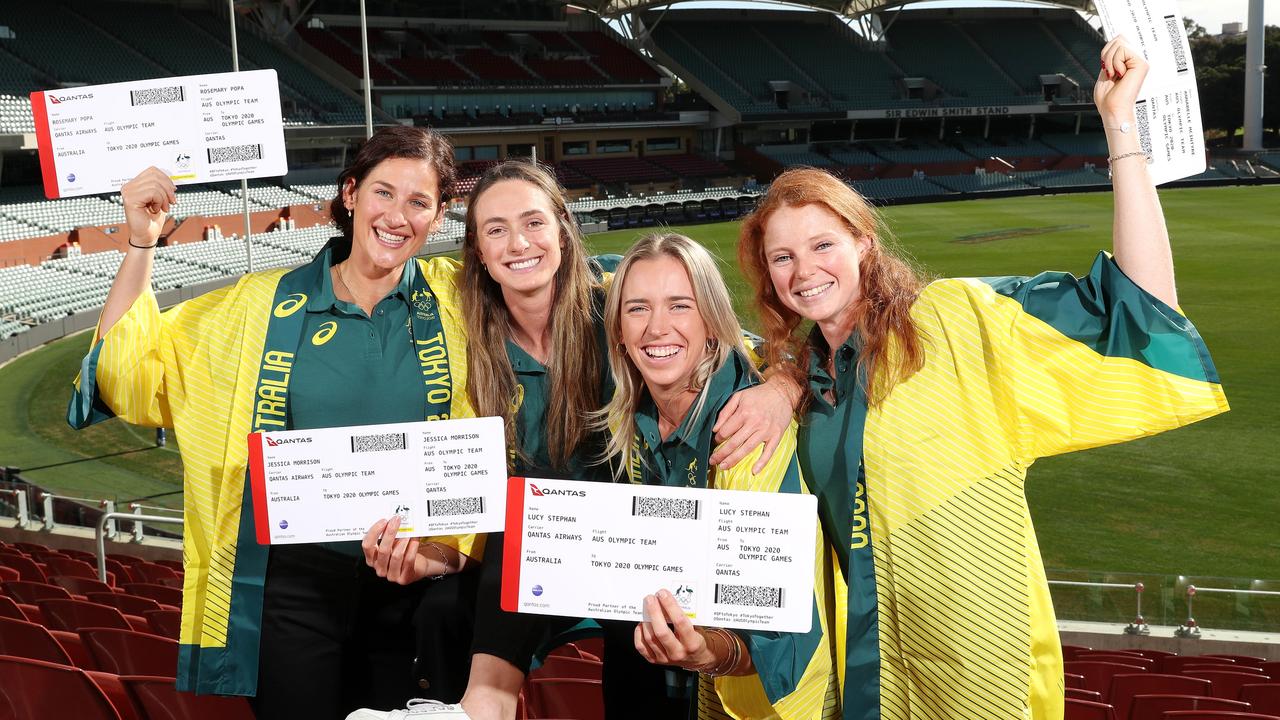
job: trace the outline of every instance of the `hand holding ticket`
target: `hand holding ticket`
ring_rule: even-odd
[[[788,632],[808,632],[813,616],[814,559],[817,528],[816,498],[810,495],[513,478],[508,485],[506,534],[501,605],[507,611],[608,619],[643,620],[643,599],[666,588],[694,625]]]
[[[35,92],[30,95],[46,196],[51,199],[116,191],[148,165],[164,169],[177,185],[282,175],[287,172],[279,90],[275,70],[266,70],[167,78]]]

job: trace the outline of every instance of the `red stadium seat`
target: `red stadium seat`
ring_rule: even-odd
[[[49,577],[50,582],[64,588],[73,595],[86,596],[90,593],[108,593],[113,591],[110,585],[94,578],[88,578],[70,575],[55,575]]]
[[[144,617],[146,612],[164,609],[176,609],[169,606],[164,606],[152,599],[121,592],[92,592],[86,594],[86,599],[93,602],[114,607],[124,613]]]
[[[144,582],[157,584],[175,588],[181,588],[181,580],[179,574],[170,567],[148,562],[142,562],[132,566],[131,571],[134,576],[142,578]]]
[[[98,670],[97,665],[84,646],[78,634],[66,631],[49,629],[49,632],[62,647],[69,656],[74,666],[86,670]]]
[[[1181,674],[1185,674],[1188,672],[1211,671],[1223,671],[1263,675],[1267,674],[1259,667],[1246,666],[1238,664],[1227,665],[1196,663],[1188,663],[1183,666],[1181,670]]]
[[[0,618],[0,655],[19,657],[73,666],[73,660],[56,638],[45,628],[39,625],[21,620],[8,618]]]
[[[1264,683],[1262,684],[1247,684],[1242,686],[1238,697],[1240,701],[1249,703],[1252,711],[1280,715],[1280,683]]]
[[[166,610],[162,609],[145,612],[145,617],[152,631],[161,636],[176,640],[180,637],[181,614],[180,610]]]
[[[1095,651],[1088,653],[1084,653],[1076,659],[1080,660],[1099,661],[1138,665],[1145,668],[1150,672],[1154,672],[1157,662],[1155,659],[1148,658],[1135,654],[1113,653],[1100,653]]]
[[[1228,671],[1201,670],[1199,671],[1185,671],[1184,675],[1206,679],[1212,682],[1211,696],[1228,699],[1237,699],[1242,686],[1249,684],[1263,684],[1271,681],[1271,677],[1263,675]]]
[[[0,556],[0,565],[12,568],[19,572],[22,580],[33,582],[47,582],[47,577],[43,569],[32,559],[19,555],[5,554]]]
[[[1230,654],[1207,654],[1202,657],[1218,658],[1231,660],[1237,664],[1256,667],[1260,663],[1266,662],[1268,658],[1253,656]]]
[[[1238,712],[1231,710],[1172,710],[1165,713],[1165,720],[1280,720],[1280,717],[1273,715],[1259,715],[1255,712]]]
[[[121,716],[99,686],[82,670],[63,665],[32,660],[0,656],[0,717],[25,718],[73,718],[77,720],[121,720]]]
[[[603,699],[600,680],[594,680],[570,678],[532,678],[526,683],[532,694],[531,702],[539,711],[541,717],[572,718],[576,720],[603,720],[604,714]]]
[[[69,548],[60,548],[57,552],[68,557],[86,562],[92,565],[96,566],[97,560],[97,556],[93,553],[87,551]]]
[[[1146,668],[1140,665],[1126,664],[1098,661],[1081,660],[1063,663],[1065,672],[1079,674],[1085,676],[1085,689],[1091,690],[1102,693],[1105,699],[1110,691],[1111,680],[1114,675],[1147,672]]]
[[[151,583],[128,583],[121,588],[126,592],[135,595],[151,598],[162,604],[180,607],[182,600],[182,594],[180,589]]]
[[[74,632],[85,627],[105,627],[129,630],[134,628],[120,611],[115,608],[85,601],[70,599],[50,599],[37,602],[49,628]]]
[[[148,720],[254,720],[254,716],[246,699],[242,697],[224,697],[177,692],[173,678],[150,676],[125,676],[119,677]]]
[[[1157,671],[1169,674],[1178,674],[1186,665],[1201,664],[1209,664],[1230,666],[1235,665],[1234,661],[1222,658],[1214,658],[1203,656],[1190,656],[1176,655],[1159,659]]]
[[[1064,675],[1065,688],[1089,689],[1086,686],[1086,681],[1084,675],[1067,672]]]
[[[106,628],[86,628],[78,632],[83,644],[99,669],[119,675],[142,675],[166,677],[176,677],[178,658],[178,647],[176,641],[147,633]]]
[[[23,542],[15,542],[11,545],[25,553],[31,554],[37,552],[52,552],[52,548],[39,543]]]
[[[1181,675],[1150,673],[1114,675],[1110,688],[1109,700],[1116,709],[1117,718],[1128,718],[1132,698],[1138,694],[1196,695],[1207,696],[1211,695],[1211,683],[1207,680]]]
[[[1217,698],[1189,695],[1174,695],[1153,694],[1134,696],[1130,708],[1130,714],[1127,720],[1162,720],[1166,712],[1174,710],[1224,710],[1249,711],[1250,707],[1247,703]]]
[[[1061,646],[1063,654],[1064,660],[1075,660],[1077,655],[1081,652],[1088,652],[1092,651],[1092,648],[1075,645],[1065,644]]]
[[[592,660],[555,655],[548,655],[541,666],[530,674],[534,677],[563,678],[574,678],[600,680],[602,676],[602,663],[598,660]]]
[[[105,564],[107,571],[115,576],[118,584],[130,583],[138,581],[133,575],[130,569],[124,564],[112,558],[109,557],[105,559]]]
[[[70,599],[71,593],[59,586],[43,582],[18,581],[4,584],[4,590],[7,595],[19,603],[36,604],[41,600],[61,598]]]
[[[1101,703],[1102,699],[1101,693],[1093,691],[1075,688],[1065,688],[1064,697]]]
[[[1116,720],[1112,706],[1108,704],[1070,698],[1065,698],[1064,720]]]
[[[1264,674],[1274,677],[1280,677],[1280,661],[1268,661],[1258,664]]]
[[[25,621],[27,620],[26,615],[14,600],[5,595],[0,595],[0,618],[6,618]]]
[[[0,582],[8,582],[21,580],[21,573],[15,569],[5,565],[0,565]]]
[[[100,688],[119,714],[122,720],[147,720],[117,675],[110,673],[98,671],[85,671],[91,680]]]
[[[1177,655],[1177,653],[1167,651],[1152,649],[1136,649],[1130,651],[1142,655],[1142,656],[1158,660],[1163,658]]]
[[[44,561],[48,569],[46,575],[53,575],[71,576],[97,580],[98,576],[96,568],[92,565],[86,562],[55,553],[47,556]]]

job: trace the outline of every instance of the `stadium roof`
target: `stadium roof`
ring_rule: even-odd
[[[810,0],[806,2],[788,2],[784,0],[760,0],[760,4],[776,4],[780,2],[793,5],[827,11],[849,17],[855,18],[872,12],[903,7],[919,0]],[[566,4],[590,10],[604,17],[616,17],[634,12],[672,5],[672,0],[568,0]],[[1041,0],[1046,3],[1072,9],[1091,11],[1093,6],[1093,0]]]

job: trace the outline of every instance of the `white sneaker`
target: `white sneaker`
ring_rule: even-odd
[[[430,718],[434,720],[471,720],[470,716],[465,712],[460,704],[446,704],[439,701],[415,698],[409,700],[406,708],[387,711],[383,711],[367,709],[359,709],[349,714],[345,720],[401,720],[405,718]]]

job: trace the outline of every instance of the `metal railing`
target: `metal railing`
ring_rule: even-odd
[[[1280,591],[1252,590],[1228,588],[1198,587],[1192,584],[1188,584],[1185,592],[1187,611],[1187,618],[1175,631],[1175,636],[1189,638],[1200,638],[1200,627],[1193,615],[1193,601],[1197,593],[1216,593],[1249,596],[1276,597],[1280,598]]]
[[[96,548],[97,564],[99,580],[103,582],[107,582],[106,555],[105,541],[108,533],[107,528],[108,524],[114,525],[115,519],[131,519],[136,522],[143,521],[154,523],[167,523],[181,525],[185,522],[179,517],[150,516],[133,513],[104,512],[96,524]]]
[[[166,508],[158,506],[150,506],[137,503],[131,503],[129,507],[132,512],[131,515],[126,516],[133,520],[133,528],[132,533],[134,542],[138,543],[142,543],[144,538],[144,526],[143,522],[146,517],[144,511],[176,512],[181,516],[183,512],[181,509]]]
[[[1053,586],[1086,587],[1097,588],[1130,589],[1134,591],[1136,599],[1136,611],[1134,620],[1124,628],[1124,633],[1134,635],[1150,635],[1150,629],[1142,613],[1142,598],[1145,587],[1143,582],[1126,583],[1089,582],[1081,581],[1049,580],[1048,585]]]
[[[105,514],[114,514],[116,501],[107,499],[86,498],[58,495],[48,492],[41,492],[40,497],[43,514],[43,530],[52,531],[56,526],[54,511],[54,499],[94,504],[102,508]],[[109,536],[114,540],[117,533],[116,524],[112,521],[109,526]]]
[[[30,528],[30,517],[27,494],[26,490],[22,488],[0,488],[0,494],[10,494],[14,496],[16,509],[16,517],[19,527],[25,529]]]

